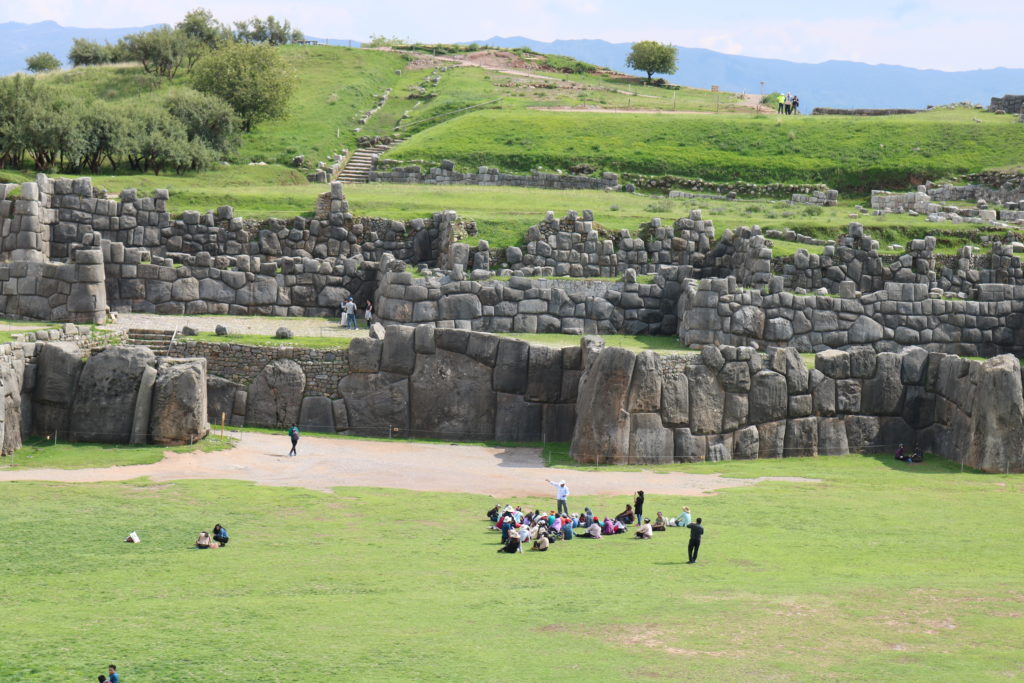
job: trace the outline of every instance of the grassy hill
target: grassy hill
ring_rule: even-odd
[[[534,168],[562,169],[584,161],[601,169],[646,174],[671,174],[722,181],[743,180],[760,183],[783,182],[821,182],[845,191],[908,187],[924,180],[1018,163],[1024,155],[1024,128],[1011,117],[966,110],[941,110],[908,116],[870,117],[664,115],[612,114],[535,111],[487,111],[468,114],[420,133],[389,153],[396,159],[436,161],[450,158],[466,167],[493,165],[509,171],[526,172]]]

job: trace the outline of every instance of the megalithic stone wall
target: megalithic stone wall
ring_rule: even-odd
[[[814,356],[812,369],[794,348],[772,348],[764,355],[746,347],[706,346],[699,355],[664,355],[613,348],[596,351],[585,361],[576,406],[577,415],[570,452],[578,462],[608,464],[644,464],[806,456],[870,452],[893,453],[901,442],[909,452],[918,444],[922,449],[985,471],[1024,471],[1024,392],[1019,361],[1009,354],[981,362],[910,347],[898,353],[877,353],[871,347],[825,351]]]

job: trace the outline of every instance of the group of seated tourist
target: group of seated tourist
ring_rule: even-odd
[[[631,505],[627,505],[625,510],[614,518],[604,517],[594,514],[588,506],[583,513],[563,513],[536,511],[525,511],[520,507],[495,505],[486,515],[492,523],[489,529],[501,531],[501,547],[497,553],[521,553],[525,547],[537,551],[547,551],[551,544],[557,541],[576,538],[599,539],[603,537],[625,533],[629,524],[637,523],[637,528],[633,536],[638,539],[652,539],[654,531],[665,531],[668,526],[685,526],[691,522],[690,510],[685,506],[679,517],[665,518],[660,511],[653,522],[648,518],[641,519],[636,516]]]

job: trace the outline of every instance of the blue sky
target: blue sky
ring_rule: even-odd
[[[391,1],[310,0],[298,2],[251,0],[163,0],[153,3],[123,0],[47,0],[40,2],[0,1],[0,22],[53,20],[64,25],[86,27],[114,27],[176,22],[185,12],[200,4],[225,21],[272,13],[312,35],[365,40],[373,33],[430,42],[479,40],[495,35],[520,35],[540,40],[598,38],[620,43],[648,39],[751,56],[813,62],[838,59],[950,70],[1000,67],[1024,67],[1024,2],[1017,0],[862,0],[858,2],[742,0],[715,2],[684,0],[490,0],[441,0]]]

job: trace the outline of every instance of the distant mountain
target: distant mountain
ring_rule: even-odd
[[[38,22],[40,23],[27,24],[15,22],[0,23],[0,75],[7,75],[25,68],[25,58],[39,52],[50,52],[68,66],[67,55],[73,43],[73,38],[84,38],[100,42],[107,41],[113,43],[125,35],[152,28],[152,26],[114,29],[65,27],[51,21]]]
[[[809,112],[814,107],[857,108],[916,108],[962,101],[988,104],[991,97],[1024,92],[1024,69],[1003,68],[954,72],[843,61],[827,61],[818,65],[724,54],[707,49],[679,47],[678,73],[667,78],[670,82],[704,89],[716,84],[724,91],[760,93],[760,82],[764,81],[764,91],[794,92],[800,96],[802,111]],[[611,43],[601,40],[560,40],[544,42],[522,37],[493,37],[476,43],[506,48],[527,47],[542,53],[566,55],[583,61],[629,73],[640,73],[624,67],[632,43]]]

